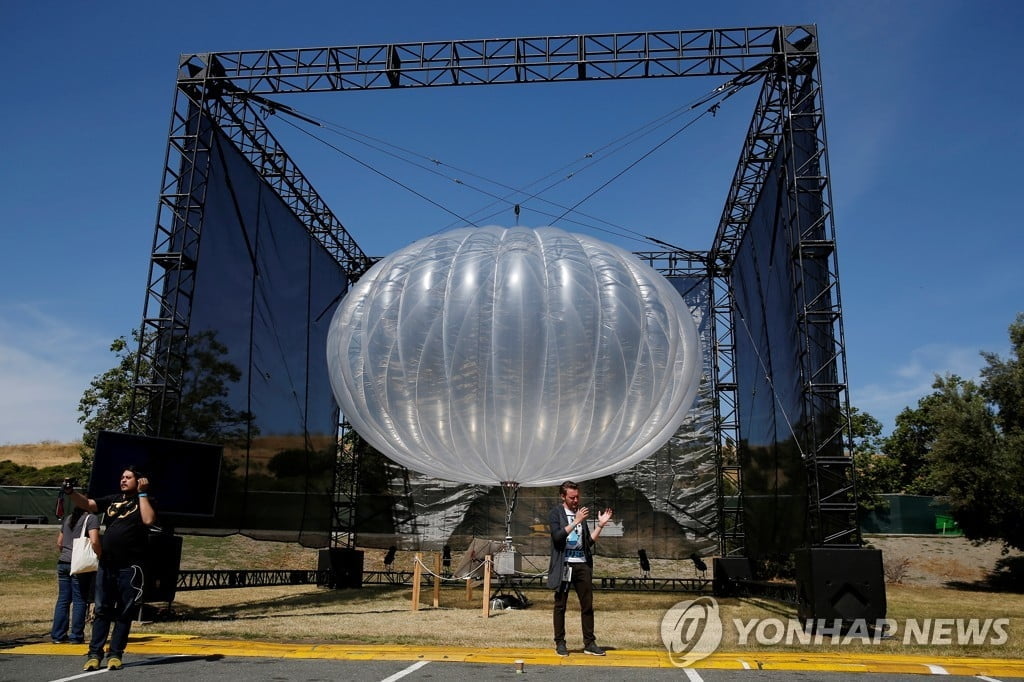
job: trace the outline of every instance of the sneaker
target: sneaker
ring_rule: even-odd
[[[112,671],[115,670],[121,670],[123,666],[121,659],[115,656],[108,659],[107,669]]]
[[[88,659],[83,667],[83,671],[95,671],[99,669],[100,663],[99,658],[92,657]]]
[[[569,656],[569,652],[564,641],[556,643],[555,651],[558,656]]]
[[[586,654],[598,656],[606,656],[606,651],[595,643],[588,643],[584,648],[584,653]]]

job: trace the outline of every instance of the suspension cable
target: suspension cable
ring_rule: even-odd
[[[269,113],[281,111],[307,123],[325,128],[331,132],[477,192],[493,199],[490,205],[474,211],[471,215],[479,215],[488,208],[497,204],[521,206],[524,200],[512,201],[515,196],[525,194],[525,200],[536,199],[563,210],[552,222],[565,221],[618,236],[646,243],[654,240],[636,231],[576,210],[581,205],[708,114],[714,115],[722,103],[749,83],[736,78],[683,105],[639,127],[604,144],[521,188],[516,188],[366,134],[357,132],[313,115],[267,101],[263,103]],[[540,196],[567,181],[688,112],[713,101],[705,111],[679,128],[571,207],[566,207]],[[455,217],[462,224],[478,226],[478,222],[447,207],[346,151],[287,119],[282,119],[297,130]],[[450,168],[467,176],[477,178],[509,191],[504,195],[499,195],[439,171],[439,167]],[[579,220],[566,219],[570,213],[608,225],[616,230],[605,229]],[[534,192],[527,193],[528,189],[547,179],[563,173],[560,178]],[[388,147],[411,157],[426,161],[429,166],[383,148]],[[530,209],[549,217],[555,215],[538,209]],[[585,164],[572,172],[564,172],[581,163]],[[484,216],[483,220],[494,217],[499,211]],[[438,230],[449,229],[451,225]]]

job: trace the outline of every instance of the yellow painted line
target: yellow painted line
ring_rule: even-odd
[[[464,662],[511,665],[516,660],[524,661],[524,665],[675,668],[666,651],[611,650],[603,657],[585,655],[577,649],[568,657],[559,657],[552,650],[531,648],[482,648],[435,646],[312,644],[235,640],[216,640],[187,635],[146,634],[129,637],[128,656],[164,655],[221,656],[348,660]],[[771,651],[767,652],[718,652],[693,664],[696,669],[740,670],[745,669],[930,674],[930,666],[940,665],[951,675],[1001,677],[1024,677],[1024,659],[945,657],[938,650],[934,656],[863,652],[856,653]],[[16,646],[5,650],[8,654],[85,656],[87,645],[39,643]]]

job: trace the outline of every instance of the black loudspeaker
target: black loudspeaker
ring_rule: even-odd
[[[162,602],[172,602],[176,594],[176,587],[179,574],[183,541],[181,537],[166,532],[150,532],[144,568],[144,584],[143,603]]]
[[[818,619],[851,621],[861,619],[871,622],[885,618],[887,609],[884,576],[881,551],[876,549],[860,548],[802,548],[794,551],[798,599],[797,613],[801,620]]]
[[[735,596],[738,592],[737,580],[752,580],[752,573],[749,559],[745,557],[714,557],[713,562],[713,595],[720,597]]]
[[[319,585],[335,589],[348,588],[360,588],[362,584],[362,578],[364,562],[364,553],[360,550],[341,548],[320,549],[318,556],[318,571],[327,573],[327,579],[318,581]]]

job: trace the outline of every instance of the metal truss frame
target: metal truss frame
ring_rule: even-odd
[[[356,516],[359,487],[359,463],[361,455],[361,448],[366,446],[363,439],[353,430],[348,422],[342,419],[339,429],[338,446],[333,474],[331,536],[331,547],[339,548],[343,547],[353,549],[356,545]]]
[[[175,591],[188,591],[292,585],[328,585],[333,576],[330,570],[182,570],[177,573]],[[705,578],[600,577],[595,579],[595,589],[611,591],[708,593],[712,591],[712,580]],[[410,586],[414,584],[415,574],[410,571],[364,571],[362,575],[362,583],[369,585],[389,585]],[[546,578],[542,576],[518,576],[510,580],[512,588],[542,589],[546,587]],[[425,572],[420,578],[420,587],[431,587],[436,577]],[[450,588],[452,582],[457,582],[461,591],[464,579],[446,578]]]
[[[339,427],[339,446],[335,462],[333,485],[331,541],[331,547],[355,548],[357,536],[357,515],[358,501],[363,491],[360,475],[360,463],[369,445],[344,419]],[[402,494],[396,502],[393,519],[397,533],[413,535],[417,532],[417,520],[414,512],[409,473],[405,467],[385,460],[386,478],[391,481],[400,481],[402,485]]]
[[[783,153],[782,193],[785,197],[784,225],[796,244],[792,260],[799,308],[798,324],[802,365],[801,382],[808,421],[796,435],[801,445],[808,484],[808,538],[811,545],[860,545],[860,534],[856,516],[855,474],[851,455],[851,436],[844,339],[821,79],[816,41],[812,33],[790,42],[765,76],[708,261],[714,284],[713,313],[715,348],[716,421],[719,444],[719,473],[720,549],[723,556],[744,555],[743,490],[742,472],[734,452],[740,437],[734,359],[736,326],[729,274],[736,251],[778,152]],[[804,149],[798,147],[807,139],[814,140]]]
[[[813,27],[762,27],[744,28],[617,33],[380,44],[356,46],[223,52],[188,56],[203,63],[216,62],[218,73],[212,77],[251,94],[264,95],[288,93],[536,82],[647,78],[652,77],[749,75],[780,51],[779,37],[792,32],[813,32]]]
[[[808,420],[798,437],[802,442],[808,486],[808,541],[814,546],[860,546],[854,467],[853,463],[844,332],[825,127],[825,119],[819,63],[816,57],[812,60],[792,58],[783,59],[777,81],[785,103],[783,135],[785,222],[795,239],[796,246],[792,261],[799,308],[798,324],[802,343],[802,385]]]
[[[802,311],[799,322],[804,353],[803,384],[812,424],[800,437],[807,456],[812,536],[814,543],[854,543],[858,538],[852,464],[844,444],[850,443],[849,421],[836,425],[823,417],[838,405],[848,408],[845,354],[815,26],[803,25],[486,39],[187,54],[180,59],[145,300],[129,430],[158,436],[172,432],[177,418],[213,139],[212,120],[355,281],[373,264],[267,129],[266,117],[289,108],[265,98],[274,94],[403,88],[676,77],[722,77],[721,91],[761,81],[762,87],[710,252],[675,250],[637,254],[663,273],[707,273],[711,290],[720,548],[723,555],[743,554],[742,478],[735,454],[739,431],[731,274],[732,261],[777,149],[785,149],[788,227],[800,236],[795,259]],[[342,479],[356,487],[357,454],[339,451],[332,543],[353,545],[356,489],[339,490]],[[798,206],[813,200],[823,209],[813,225],[802,225]],[[796,150],[797,129],[813,133],[814,150]],[[815,366],[823,351],[829,360]]]

